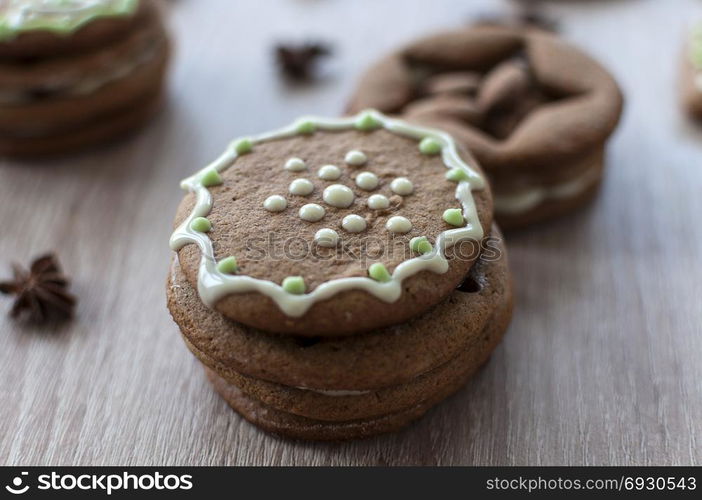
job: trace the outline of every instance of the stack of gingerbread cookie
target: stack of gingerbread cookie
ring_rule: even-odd
[[[176,252],[168,280],[168,306],[189,348],[205,366],[215,389],[245,418],[265,429],[289,437],[330,440],[358,438],[399,429],[460,388],[488,358],[510,323],[512,302],[510,278],[500,232],[493,224],[491,191],[474,159],[443,131],[410,125],[371,110],[340,119],[303,118],[283,129],[234,141],[221,158],[181,183],[188,193],[178,210],[171,245]]]
[[[348,113],[372,106],[382,111],[401,114],[409,121],[441,127],[449,131],[474,154],[489,176],[494,189],[496,219],[505,228],[523,227],[572,210],[592,198],[597,191],[604,172],[606,143],[618,123],[622,110],[622,95],[616,82],[600,64],[556,35],[531,25],[482,23],[471,27],[436,34],[413,42],[379,61],[363,76],[347,108]]]
[[[161,17],[154,0],[8,0],[0,3],[0,154],[16,156],[40,156],[64,152],[107,140],[132,130],[152,115],[159,105],[169,53],[169,43],[161,21]]]
[[[682,77],[682,89],[683,105],[691,117],[702,120],[702,22],[693,29],[685,48]]]

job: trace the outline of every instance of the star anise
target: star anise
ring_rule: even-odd
[[[300,45],[280,44],[275,48],[276,58],[282,73],[287,77],[293,80],[300,81],[311,80],[314,75],[318,60],[322,57],[328,56],[332,53],[328,45],[317,42],[313,43],[305,43]]]
[[[16,318],[23,316],[34,322],[41,322],[51,319],[64,319],[72,316],[76,302],[76,298],[68,292],[69,280],[62,272],[56,256],[51,253],[35,259],[28,270],[17,264],[13,264],[13,281],[0,282],[0,292],[4,294],[10,294],[15,296],[15,302],[10,311],[10,316]]]

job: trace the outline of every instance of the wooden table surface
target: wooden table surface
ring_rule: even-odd
[[[184,347],[165,307],[164,283],[170,255],[168,244],[174,210],[181,198],[178,181],[218,155],[232,137],[277,127],[304,113],[337,115],[362,69],[390,48],[428,31],[458,25],[474,13],[495,8],[495,1],[355,0],[279,0],[273,1],[171,0],[171,24],[178,43],[167,110],[143,133],[103,150],[44,164],[0,163],[0,277],[11,260],[25,261],[49,248],[57,250],[80,299],[77,319],[53,332],[19,326],[2,316],[0,324],[0,463],[29,465],[426,464],[536,465],[702,464],[702,131],[683,118],[677,105],[677,67],[684,31],[694,18],[702,18],[702,2],[695,0],[632,0],[551,2],[546,8],[560,20],[563,34],[597,56],[616,74],[628,99],[624,119],[610,146],[608,178],[599,199],[585,211],[543,226],[507,236],[516,286],[517,309],[511,329],[487,366],[465,388],[414,426],[398,434],[348,444],[309,444],[286,441],[261,432],[234,414],[210,389],[200,366]],[[277,78],[270,51],[276,39],[319,38],[335,42],[336,53],[322,82],[308,87],[288,88]]]

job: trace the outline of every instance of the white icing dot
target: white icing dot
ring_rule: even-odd
[[[363,152],[356,150],[352,150],[347,153],[345,157],[345,162],[350,165],[357,166],[364,165],[367,161],[367,156]]]
[[[398,216],[394,216],[389,219],[386,224],[386,228],[390,231],[395,233],[399,233],[403,234],[408,232],[412,229],[412,225],[410,221],[404,217]]]
[[[337,166],[333,165],[323,165],[318,171],[318,177],[324,180],[328,180],[330,181],[339,179],[341,175],[341,170]]]
[[[369,197],[368,202],[368,208],[375,210],[382,210],[388,208],[390,203],[387,197],[379,194],[376,194]]]
[[[370,172],[361,172],[356,176],[355,181],[358,187],[362,189],[370,191],[378,187],[379,181],[378,177],[374,174]]]
[[[390,187],[393,192],[397,194],[402,196],[406,196],[412,194],[414,189],[412,182],[408,179],[404,177],[400,177],[393,180]]]
[[[323,193],[323,200],[331,206],[339,208],[347,208],[354,202],[354,194],[352,190],[346,186],[338,184],[333,184],[325,189]]]
[[[312,193],[314,189],[314,185],[310,181],[306,179],[295,179],[290,185],[289,190],[291,194],[302,196],[306,196]]]
[[[307,169],[306,163],[300,158],[293,157],[286,161],[285,166],[284,165],[285,170],[296,172],[303,171]]]
[[[306,221],[311,222],[316,222],[322,219],[325,215],[325,209],[321,206],[317,204],[306,204],[300,208],[299,213],[300,218]]]
[[[287,205],[287,201],[283,196],[277,195],[273,195],[269,197],[264,201],[264,207],[267,211],[272,212],[280,212],[286,209]]]
[[[324,247],[336,247],[339,240],[339,236],[337,232],[332,229],[327,228],[323,228],[318,231],[315,235],[315,241],[319,246]]]
[[[364,231],[366,228],[367,224],[364,218],[358,215],[352,214],[345,217],[342,222],[342,227],[347,231],[353,233],[358,233]]]

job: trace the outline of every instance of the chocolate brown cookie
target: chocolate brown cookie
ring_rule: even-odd
[[[295,339],[254,330],[225,319],[215,311],[205,308],[175,262],[169,279],[168,294],[169,308],[189,347],[210,370],[210,377],[216,388],[235,409],[248,419],[265,429],[291,437],[311,439],[351,439],[396,429],[419,417],[432,406],[455,391],[485,362],[505,331],[511,317],[512,300],[506,253],[499,233],[495,230],[479,261],[473,267],[463,286],[455,291],[443,302],[424,314],[404,324],[361,335],[336,339]]]
[[[694,29],[686,46],[682,67],[682,95],[683,105],[691,117],[702,120],[702,24]]]
[[[351,118],[333,119],[304,118],[281,130],[235,141],[221,158],[182,184],[189,192],[178,210],[171,245],[178,253],[181,268],[192,287],[199,290],[201,299],[226,317],[262,330],[306,336],[339,336],[355,334],[406,321],[444,300],[468,273],[479,254],[485,228],[491,228],[491,195],[474,160],[442,131],[412,126],[372,111]]]
[[[603,173],[605,143],[617,125],[622,109],[622,96],[616,82],[597,62],[553,34],[532,27],[516,26],[479,25],[473,27],[439,34],[419,40],[385,58],[371,68],[361,80],[346,110],[353,112],[372,106],[382,111],[401,114],[409,121],[436,126],[448,131],[475,156],[486,171],[493,185],[496,220],[505,228],[524,226],[572,210],[590,198],[596,191]]]
[[[107,140],[135,128],[153,114],[160,100],[170,49],[156,4],[151,0],[110,0],[61,2],[57,0],[11,1],[0,7],[0,154],[19,156],[40,156],[64,152]]]

